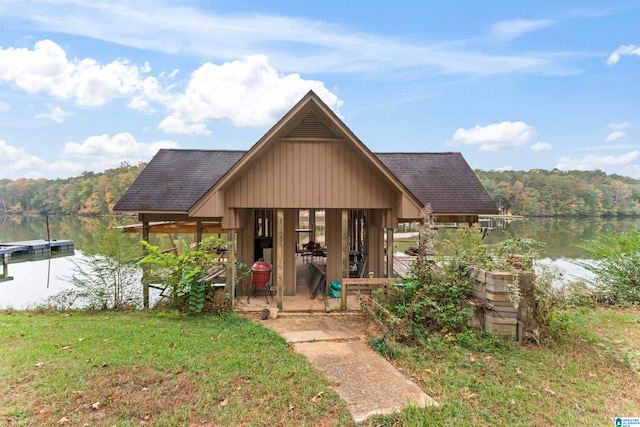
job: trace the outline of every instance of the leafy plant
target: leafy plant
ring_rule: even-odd
[[[119,228],[120,223],[114,219],[107,221],[100,221],[98,227],[98,247],[95,251],[90,249],[84,249],[84,256],[77,259],[72,259],[74,266],[72,276],[69,281],[74,285],[74,289],[67,291],[64,296],[60,295],[60,301],[74,301],[79,298],[88,309],[125,309],[139,307],[141,298],[140,285],[141,268],[136,264],[140,257],[139,249],[133,240]]]
[[[611,232],[596,239],[588,241],[585,245],[580,246],[593,261],[580,261],[575,263],[594,273],[595,279],[592,283],[598,288],[607,302],[617,304],[640,304],[640,230],[635,229],[626,233]]]
[[[155,274],[161,279],[168,290],[173,302],[174,307],[186,312],[199,313],[205,311],[206,304],[217,305],[226,300],[215,299],[215,289],[202,279],[208,272],[210,267],[223,264],[218,260],[218,253],[223,244],[222,240],[214,237],[210,237],[203,240],[197,248],[186,248],[179,253],[161,251],[159,247],[152,245],[147,242],[141,242],[149,253],[138,263],[150,266]],[[243,277],[238,276],[236,283]],[[218,308],[212,311],[222,311]]]

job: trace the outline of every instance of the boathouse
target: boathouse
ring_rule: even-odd
[[[325,220],[324,241],[320,243],[327,283],[349,278],[354,258],[365,264],[367,275],[390,278],[393,274],[393,262],[385,263],[386,247],[393,248],[394,231],[400,222],[419,221],[422,207],[430,203],[438,222],[471,224],[477,222],[479,214],[497,214],[497,208],[470,167],[460,153],[373,153],[313,91],[307,94],[247,151],[162,149],[158,152],[115,206],[116,211],[136,213],[142,224],[143,238],[147,238],[155,223],[172,223],[176,229],[191,229],[201,239],[203,233],[226,233],[228,245],[227,287],[231,289],[235,260],[251,265],[268,250],[273,266],[273,279],[278,297],[278,306],[282,309],[283,297],[296,294],[296,260],[302,250],[299,237],[301,232],[308,232],[311,242],[315,239],[314,218],[321,212]],[[309,216],[308,230],[300,225],[301,211]]]

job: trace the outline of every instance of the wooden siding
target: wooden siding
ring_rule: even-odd
[[[313,208],[330,209],[335,208],[372,209],[393,208],[398,198],[398,191],[364,156],[345,141],[301,141],[281,140],[274,143],[261,155],[251,162],[225,190],[226,206],[230,208]]]

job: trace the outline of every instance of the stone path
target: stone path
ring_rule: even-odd
[[[292,344],[296,352],[305,355],[314,366],[326,377],[335,383],[337,392],[346,402],[355,421],[362,422],[372,415],[393,413],[401,410],[408,404],[421,407],[438,404],[385,359],[370,348],[365,341],[364,326],[361,315],[342,315],[305,313],[303,314],[281,313],[276,319],[270,318],[260,322],[279,334]]]

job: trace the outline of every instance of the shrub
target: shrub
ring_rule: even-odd
[[[140,258],[139,248],[133,240],[118,227],[119,221],[112,219],[107,221],[100,221],[98,228],[98,247],[96,251],[84,249],[84,257],[72,261],[74,265],[72,277],[69,281],[74,285],[74,289],[59,295],[57,299],[51,299],[50,303],[70,307],[77,299],[81,300],[85,307],[91,309],[126,309],[139,307],[141,300],[140,284],[141,270],[136,263]]]
[[[197,248],[192,249],[188,247],[178,254],[171,252],[162,252],[158,246],[151,245],[147,242],[142,242],[149,253],[138,263],[150,266],[155,274],[160,277],[169,292],[173,307],[184,312],[197,313],[205,312],[214,313],[222,313],[231,309],[230,296],[220,290],[216,291],[214,287],[202,280],[211,266],[223,263],[218,260],[218,253],[223,244],[222,240],[214,237],[210,237],[203,240]],[[250,270],[243,263],[238,263],[235,286],[242,282]]]
[[[614,304],[640,304],[640,230],[636,229],[626,233],[619,233],[611,232],[596,239],[588,241],[585,245],[580,246],[593,261],[583,261],[575,263],[594,273],[595,278],[593,282],[606,302]]]

